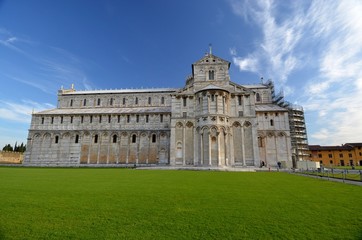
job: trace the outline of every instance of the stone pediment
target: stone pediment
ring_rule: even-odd
[[[207,85],[207,86],[196,91],[195,92],[205,91],[212,90],[220,90],[228,92],[230,91],[225,88],[221,87],[211,84],[209,85]]]
[[[227,64],[228,68],[230,67],[230,62],[227,61],[223,59],[212,54],[207,53],[202,59],[201,59],[192,64],[193,65],[202,65],[219,64]]]

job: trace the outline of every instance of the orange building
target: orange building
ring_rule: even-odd
[[[310,157],[312,161],[318,162],[325,167],[342,166],[362,166],[362,143],[347,143],[340,146],[327,146],[313,145],[309,145]]]

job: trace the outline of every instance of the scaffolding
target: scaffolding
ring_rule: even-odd
[[[278,92],[280,93],[275,94],[274,84],[272,80],[268,80],[264,85],[271,89],[273,103],[288,110],[289,119],[290,133],[292,149],[292,153],[293,167],[296,167],[296,162],[301,161],[310,160],[309,153],[307,133],[304,115],[304,111],[302,106],[290,103],[284,99],[284,95],[283,91]]]

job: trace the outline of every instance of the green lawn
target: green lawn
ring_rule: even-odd
[[[362,187],[326,181],[278,172],[252,173],[228,172],[152,170],[114,169],[10,168],[2,167],[0,171],[0,239],[188,239],[362,239]]]

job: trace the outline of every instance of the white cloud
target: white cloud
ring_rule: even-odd
[[[0,100],[1,105],[0,112],[0,119],[2,119],[14,121],[24,123],[28,123],[29,125],[31,118],[31,113],[36,112],[51,108],[55,108],[55,106],[51,104],[40,104],[33,101],[27,100],[23,100],[19,103],[11,102],[3,100]]]
[[[234,0],[230,2],[235,14],[241,16],[248,22],[257,26],[264,35],[258,46],[262,47],[254,50],[245,57],[232,55],[240,70],[256,72],[265,71],[262,75],[270,77],[285,89],[290,85],[298,83],[289,77],[297,70],[299,74],[308,73],[308,79],[297,75],[292,78],[303,79],[298,85],[304,92],[298,90],[294,95],[314,122],[306,125],[311,126],[310,141],[314,144],[338,144],[355,141],[360,142],[362,134],[361,114],[362,78],[362,20],[361,16],[362,8],[362,2],[357,0],[334,1],[330,0],[317,0],[306,3],[299,1],[291,3],[268,1],[240,1]],[[304,84],[304,88],[299,86]]]
[[[302,32],[305,21],[301,15],[290,14],[285,20],[278,19],[277,5],[272,1],[236,1],[231,1],[232,10],[238,15],[242,16],[253,24],[259,27],[263,34],[263,38],[261,42],[256,44],[260,46],[246,58],[236,56],[236,54],[232,54],[234,63],[238,66],[241,71],[249,71],[257,73],[262,70],[264,75],[278,82],[283,83],[287,81],[289,74],[299,67],[299,62],[298,58],[294,56],[294,50],[302,37]],[[295,12],[300,6],[291,6],[291,10]]]
[[[246,58],[234,57],[233,56],[233,61],[236,66],[238,66],[240,71],[245,71],[258,72],[258,59],[255,58],[251,56],[251,57]]]

